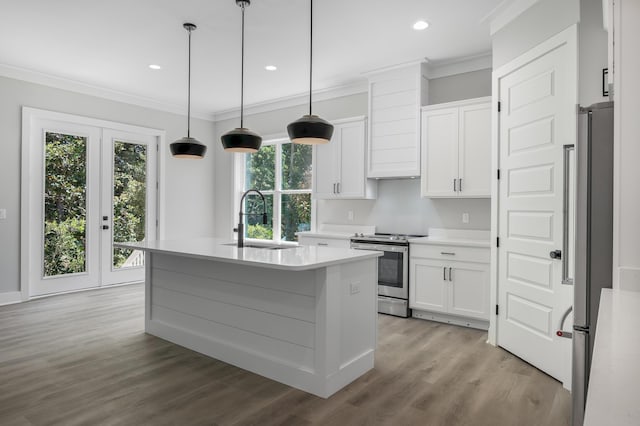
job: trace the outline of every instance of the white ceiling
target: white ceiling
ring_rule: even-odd
[[[208,114],[238,108],[240,95],[240,36],[241,12],[233,0],[0,0],[0,64],[16,67],[135,96],[170,106],[186,107],[187,75],[187,33],[181,24],[192,21],[198,28],[192,35],[192,110]],[[362,73],[384,67],[426,58],[436,62],[490,52],[489,23],[487,17],[504,0],[316,0],[314,7],[314,90],[346,85],[362,79]],[[246,10],[245,104],[253,104],[304,93],[308,86],[308,62],[309,0],[254,0]],[[430,22],[428,30],[416,31],[410,27],[418,18]],[[263,67],[269,64],[277,65],[278,71],[268,72]],[[163,70],[155,71],[148,68],[148,64],[160,64]]]

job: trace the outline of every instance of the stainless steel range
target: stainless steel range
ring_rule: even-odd
[[[356,249],[380,251],[384,252],[383,256],[378,258],[378,312],[403,317],[411,316],[408,303],[409,289],[409,238],[423,237],[425,235],[414,235],[377,233],[373,235],[356,234],[351,239],[351,248]]]

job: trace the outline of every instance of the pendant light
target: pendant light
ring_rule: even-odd
[[[187,136],[177,140],[170,144],[170,150],[173,156],[177,158],[202,159],[206,153],[207,147],[196,139],[190,137],[190,106],[191,84],[191,32],[198,28],[193,23],[184,23],[183,26],[188,32],[188,104],[187,129]]]
[[[244,21],[245,7],[250,6],[250,0],[235,0],[236,4],[242,9],[242,26],[241,59],[241,98],[240,121],[240,127],[232,130],[221,136],[221,141],[225,151],[236,152],[253,153],[258,151],[262,143],[262,139],[259,135],[244,127],[243,122],[244,68]]]
[[[309,114],[305,115],[299,119],[291,123],[287,127],[287,131],[289,136],[293,143],[309,145],[318,144],[325,144],[329,142],[333,133],[333,125],[316,115],[312,115],[312,70],[313,64],[312,60],[313,42],[313,0],[310,0],[310,58],[309,81]]]

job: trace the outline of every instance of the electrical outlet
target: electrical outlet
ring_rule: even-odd
[[[360,282],[354,282],[350,283],[350,292],[352,295],[360,292]]]
[[[0,220],[5,220],[7,217],[7,210],[5,209],[0,209]]]
[[[354,214],[353,210],[349,210],[348,213],[348,221],[354,221]]]
[[[466,224],[468,224],[470,219],[469,217],[469,213],[463,213],[462,216],[462,222]]]

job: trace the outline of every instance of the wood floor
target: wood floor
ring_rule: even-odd
[[[379,340],[374,369],[327,400],[316,397],[145,334],[143,330],[143,286],[135,285],[52,297],[0,308],[0,425],[369,425],[569,425],[570,395],[559,383],[505,351],[486,344],[486,332],[418,320],[379,316]]]

